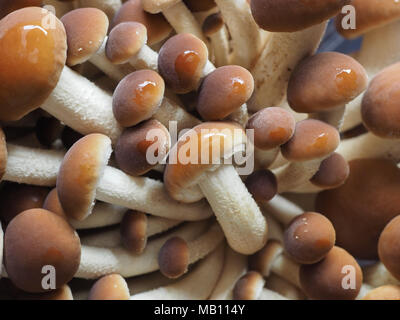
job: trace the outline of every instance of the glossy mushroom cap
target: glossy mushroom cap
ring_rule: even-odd
[[[336,27],[338,32],[343,36],[349,39],[355,38],[375,29],[382,27],[400,18],[400,9],[396,0],[352,0],[351,4],[355,9],[356,17],[356,22],[357,24],[355,29],[343,29],[342,22],[345,14],[339,13],[336,19]]]
[[[147,243],[147,215],[141,212],[136,211],[132,210],[128,210],[124,215],[120,225],[120,229],[121,239],[123,245],[126,249],[135,254],[139,254],[142,253]]]
[[[300,270],[300,281],[303,291],[310,299],[323,300],[354,300],[357,296],[362,285],[363,277],[362,271],[356,260],[346,251],[344,249],[334,246],[329,252],[323,260],[314,264],[305,265],[301,265]],[[343,283],[345,275],[350,275],[350,278],[354,278],[354,287],[344,288]]]
[[[274,240],[270,240],[262,249],[253,255],[249,257],[249,270],[258,271],[266,277],[268,277],[271,271],[272,266],[275,259],[283,253],[283,248],[280,242]]]
[[[321,162],[319,169],[315,174],[310,181],[313,184],[322,188],[336,188],[345,183],[350,173],[349,165],[345,158],[341,155],[337,153],[333,153],[333,154]]]
[[[254,90],[254,80],[250,72],[239,66],[232,65],[218,68],[209,74],[204,80],[201,86],[197,106],[197,110],[203,119],[208,121],[221,120],[227,117],[238,109],[249,100]]]
[[[57,84],[66,60],[67,43],[64,25],[51,13],[39,7],[29,7],[12,12],[0,21],[0,71],[0,99],[1,103],[0,114],[0,120],[7,121],[18,120],[41,105],[51,93]],[[54,21],[54,25],[47,22]]]
[[[27,7],[40,7],[42,4],[42,0],[0,0],[0,19],[1,19],[10,13],[19,9]]]
[[[290,107],[297,112],[302,113],[309,113],[323,111],[327,111],[342,106],[351,101],[359,95],[366,89],[368,78],[365,70],[356,60],[347,55],[335,52],[323,52],[310,57],[302,61],[294,70],[290,78],[287,91],[287,97]]]
[[[364,125],[374,134],[383,138],[396,139],[400,138],[400,114],[398,106],[400,102],[400,92],[399,88],[400,84],[400,63],[397,63],[383,70],[371,81],[362,101],[361,111]]]
[[[292,259],[301,264],[313,264],[323,259],[335,244],[335,231],[333,226],[329,220],[321,214],[312,212],[306,212],[291,221],[284,234],[284,246],[286,251]]]
[[[339,132],[333,127],[319,120],[308,119],[298,122],[296,125],[295,132],[292,138],[285,144],[281,148],[282,155],[287,159],[291,161],[305,161],[325,157],[331,154],[338,147],[340,140]]]
[[[203,71],[208,59],[208,50],[204,42],[193,35],[188,33],[182,33],[174,36],[167,40],[159,51],[158,66],[160,74],[164,79],[169,88],[176,93],[180,94],[184,94],[194,90],[198,87]]]
[[[183,1],[186,5],[190,11],[195,12],[203,12],[208,11],[216,7],[216,4],[214,0],[183,0]]]
[[[250,129],[254,130],[254,145],[258,148],[264,150],[269,150],[280,146],[286,143],[290,139],[291,139],[295,131],[296,123],[292,113],[279,107],[269,107],[261,110],[254,114],[249,120],[245,129]]]
[[[137,54],[146,43],[147,41],[147,32],[146,28],[143,24],[136,22],[124,22],[119,24],[111,30],[107,41],[106,48],[106,53],[107,57],[112,63],[117,64],[122,64],[128,62],[130,58]]]
[[[0,217],[3,222],[8,223],[16,216],[22,212],[28,210],[28,209],[41,208],[48,193],[49,189],[45,187],[27,185],[10,182],[5,182],[0,191]]]
[[[235,285],[233,292],[233,300],[257,300],[260,295],[265,283],[265,281],[261,274],[255,271],[250,271],[240,278]]]
[[[150,119],[136,126],[124,130],[117,142],[115,149],[115,157],[119,168],[126,173],[133,176],[139,176],[144,174],[151,170],[155,166],[160,162],[154,163],[158,159],[163,160],[168,154],[171,143],[170,135],[168,131],[161,123],[156,120]]]
[[[90,215],[94,205],[97,185],[103,173],[112,152],[111,145],[111,141],[107,136],[100,134],[89,134],[81,139],[72,146],[66,154],[62,162],[57,179],[57,187],[58,197],[62,207],[67,216],[76,220],[83,220]]]
[[[113,111],[116,119],[123,127],[130,127],[150,118],[157,110],[160,107],[164,94],[165,87],[164,82],[160,75],[154,71],[150,70],[140,70],[130,74],[121,80],[114,92],[113,99]]]
[[[165,276],[172,279],[178,278],[187,272],[189,263],[189,254],[190,254],[187,242],[179,237],[173,237],[165,242],[165,243],[160,250],[158,257],[158,261],[161,273]]]
[[[273,198],[277,193],[278,188],[277,184],[277,180],[274,174],[269,170],[257,170],[247,177],[245,184],[248,190],[253,197],[257,202],[267,202]]]
[[[390,221],[384,229],[380,236],[378,246],[378,251],[380,260],[394,277],[400,280],[400,215]]]
[[[168,163],[164,172],[164,182],[166,189],[170,196],[176,200],[184,202],[194,202],[198,201],[202,198],[202,194],[198,188],[197,183],[204,172],[213,168],[217,165],[224,162],[220,159],[232,157],[235,153],[243,151],[247,140],[245,133],[242,127],[234,123],[226,122],[206,122],[195,127],[182,136],[172,148],[170,152]]]
[[[129,300],[130,296],[129,289],[127,284],[125,280],[121,275],[117,274],[110,274],[103,277],[96,281],[89,293],[88,300]]]
[[[385,285],[374,289],[370,291],[364,296],[362,300],[400,300],[400,286],[396,285]]]
[[[150,46],[161,41],[167,38],[171,32],[172,28],[166,20],[162,14],[151,14],[144,11],[142,4],[142,0],[130,0],[125,2],[115,15],[113,19],[111,27],[114,28],[119,24],[123,22],[138,22],[142,24],[146,27],[148,36],[148,42]]]
[[[361,159],[349,161],[350,171],[350,175],[344,184],[338,188],[321,192],[317,196],[315,206],[315,210],[325,215],[332,223],[336,231],[336,241],[337,245],[342,247],[358,258],[363,259],[377,259],[377,246],[379,237],[382,231],[389,221],[399,214],[400,200],[398,196],[400,192],[400,172],[395,163],[388,160],[378,159]]]
[[[67,58],[67,65],[72,66],[84,63],[92,57],[101,47],[107,34],[109,23],[107,15],[102,11],[96,8],[81,8],[70,11],[61,18],[61,20],[66,30],[68,47]]]
[[[19,288],[28,292],[42,292],[46,291],[42,286],[42,280],[44,276],[42,272],[43,267],[48,265],[55,267],[56,284],[56,288],[59,288],[72,279],[79,267],[81,251],[80,240],[77,234],[66,221],[53,213],[43,209],[30,209],[19,214],[11,221],[6,230],[5,235],[5,262],[8,275],[14,284]]]
[[[257,23],[262,29],[273,32],[292,32],[299,31],[320,23],[336,15],[344,5],[349,4],[351,0],[327,0],[323,1],[319,0],[308,0],[304,1],[294,0],[251,0],[251,10],[254,18]]]
[[[209,15],[204,21],[202,25],[202,31],[205,36],[210,36],[219,31],[224,25],[224,21],[222,17],[221,13],[216,13]]]

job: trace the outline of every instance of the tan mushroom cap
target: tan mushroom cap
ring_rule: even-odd
[[[71,280],[78,269],[80,262],[81,249],[80,244],[80,240],[77,234],[66,221],[52,212],[42,209],[30,209],[19,214],[11,221],[6,230],[5,235],[5,262],[8,275],[14,284],[19,288],[28,292],[42,292],[46,291],[42,286],[42,280],[44,276],[42,272],[42,268],[47,265],[55,267],[56,284],[56,288],[59,288]]]
[[[333,153],[333,154],[321,162],[319,169],[309,182],[315,185],[324,188],[335,188],[345,183],[350,173],[349,165],[345,158],[341,155],[337,153]]]
[[[158,263],[160,268],[160,272],[165,276],[172,279],[178,278],[187,272],[189,263],[189,254],[190,254],[187,242],[179,237],[173,237],[166,241],[162,247],[159,252],[158,259]]]
[[[217,6],[214,0],[183,0],[183,1],[189,9],[190,11],[195,12],[203,12],[208,11],[216,7]]]
[[[333,226],[329,219],[318,213],[312,212],[306,212],[301,215],[293,219],[285,231],[284,236],[284,246],[287,253],[292,259],[301,264],[313,264],[323,259],[335,244],[335,231]]]
[[[302,61],[294,70],[290,78],[287,91],[287,96],[288,102],[292,109],[301,113],[308,113],[321,111],[325,111],[339,107],[351,101],[359,95],[366,89],[368,78],[365,69],[354,59],[347,55],[335,52],[323,52],[310,57]]]
[[[382,27],[400,18],[400,9],[397,0],[352,0],[351,5],[355,8],[356,18],[356,29],[343,29],[342,22],[345,14],[340,13],[336,19],[336,27],[338,32],[346,38],[351,39],[362,35],[377,28]]]
[[[57,189],[59,200],[66,215],[70,218],[77,220],[83,220],[90,215],[95,202],[96,188],[110,157],[112,152],[111,145],[111,141],[107,136],[100,134],[89,134],[81,139],[72,146],[66,154],[62,162],[57,179]]]
[[[158,60],[158,66],[160,74],[164,79],[169,88],[176,93],[180,94],[184,94],[197,89],[199,83],[205,66],[208,59],[208,50],[206,44],[194,35],[187,33],[182,33],[172,37],[166,41],[160,50]]]
[[[329,252],[324,259],[314,264],[304,265],[300,265],[300,281],[303,291],[310,299],[325,300],[354,300],[357,296],[362,285],[363,277],[362,271],[356,260],[346,251],[344,249],[334,246]],[[355,276],[354,283],[356,288],[343,288],[343,279],[349,271],[347,270],[343,273],[345,267],[353,269],[351,276]]]
[[[172,148],[170,152],[168,163],[164,172],[164,182],[166,189],[170,196],[176,200],[186,202],[199,201],[191,198],[191,190],[196,187],[199,180],[204,172],[213,168],[217,165],[223,163],[222,158],[229,158],[237,152],[242,151],[247,140],[246,134],[242,127],[234,123],[228,122],[205,122],[195,127],[182,136]]]
[[[362,259],[375,259],[378,257],[377,250],[378,240],[382,231],[389,221],[399,214],[400,198],[399,200],[400,186],[400,172],[395,163],[388,160],[378,159],[361,159],[349,161],[350,174],[346,182],[338,188],[321,192],[317,196],[315,206],[315,210],[325,215],[332,223],[336,231],[336,244],[347,250],[356,257]]]
[[[249,257],[249,270],[254,270],[259,272],[265,276],[268,277],[271,271],[271,268],[275,259],[283,253],[283,248],[280,242],[274,240],[270,240],[262,249],[253,255]]]
[[[396,285],[385,285],[376,288],[370,291],[364,296],[362,300],[400,300],[400,286]]]
[[[121,239],[123,245],[126,249],[135,254],[138,254],[142,253],[147,243],[147,215],[144,213],[132,210],[128,210],[124,215],[120,225],[120,229]]]
[[[250,271],[240,278],[235,285],[233,292],[233,300],[257,300],[260,295],[265,283],[265,281],[261,274],[255,271]]]
[[[57,215],[58,215],[64,219],[67,219],[67,216],[64,211],[62,207],[58,197],[58,193],[56,188],[53,188],[48,194],[44,201],[43,205],[43,209],[45,209],[52,212]]]
[[[112,63],[117,64],[122,64],[128,62],[128,60],[138,53],[142,47],[146,44],[147,40],[147,32],[146,28],[143,24],[136,22],[124,22],[119,24],[111,30],[107,41],[106,48],[106,53],[107,57]]]
[[[270,170],[266,170],[262,169],[263,170],[257,170],[247,177],[245,184],[248,190],[253,197],[257,202],[266,202],[272,199],[277,193],[278,188],[277,184],[277,180],[274,174]]]
[[[335,151],[340,142],[339,132],[332,126],[321,121],[312,119],[307,119],[297,123],[294,135],[288,142],[281,147],[282,156],[291,161],[303,161],[325,157]]]
[[[0,19],[12,12],[25,7],[31,7],[35,6],[36,7],[40,7],[42,4],[42,0],[1,0],[0,3]]]
[[[157,110],[160,106],[164,95],[165,86],[164,81],[157,72],[150,70],[139,70],[130,74],[121,80],[114,92],[113,99],[113,111],[116,119],[123,127],[130,127],[150,118]]]
[[[378,136],[385,138],[400,138],[400,114],[398,106],[400,102],[400,62],[386,68],[373,78],[363,98],[362,102],[361,111],[363,122],[369,131]]]
[[[261,110],[254,114],[249,120],[245,129],[254,129],[254,145],[258,148],[264,150],[269,150],[284,144],[292,137],[295,131],[296,121],[292,113],[280,107],[269,107]]]
[[[67,56],[67,65],[72,66],[84,63],[92,57],[101,47],[107,34],[109,23],[107,15],[102,11],[96,8],[81,8],[70,11],[61,18],[61,20],[66,30],[68,47]]]
[[[205,36],[210,36],[219,31],[224,25],[224,21],[221,13],[220,12],[209,15],[206,19],[205,19],[202,25],[202,31]]]
[[[0,114],[0,120],[7,121],[18,120],[41,105],[47,98],[57,84],[66,60],[67,47],[65,30],[63,24],[53,15],[44,9],[37,7],[29,7],[12,12],[0,21],[0,71],[0,99],[1,103]],[[49,19],[55,21],[55,25],[51,26],[45,21]]]
[[[323,1],[319,0],[251,0],[251,8],[254,19],[262,29],[273,32],[292,32],[299,31],[320,23],[336,15],[344,5],[349,4],[351,0],[327,0]]]
[[[110,274],[103,277],[96,281],[89,293],[88,300],[129,300],[130,296],[129,289],[127,284],[125,280],[121,275],[117,274]]]
[[[124,131],[119,138],[115,147],[115,157],[119,168],[126,173],[133,176],[139,176],[144,174],[151,170],[155,166],[160,163],[154,163],[154,161],[158,159],[163,160],[168,154],[170,148],[171,142],[169,131],[161,123],[156,120],[150,119],[136,126],[124,130]]]
[[[152,45],[161,41],[167,38],[171,32],[172,28],[166,20],[162,14],[151,14],[144,11],[142,4],[142,0],[130,0],[125,2],[115,15],[113,19],[111,27],[113,28],[120,23],[125,22],[137,22],[141,23],[145,26],[147,30],[148,40],[149,45]]]
[[[378,251],[380,260],[394,277],[400,280],[400,214],[388,223],[382,232],[379,239],[378,246]]]
[[[209,121],[222,120],[240,108],[245,103],[249,100],[254,90],[254,79],[250,72],[240,66],[232,65],[218,68],[209,74],[204,80],[201,86],[197,106],[197,110],[203,119]]]

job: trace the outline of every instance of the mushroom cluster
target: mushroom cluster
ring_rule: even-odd
[[[400,108],[399,4],[390,0],[7,0],[0,2],[0,297],[5,299],[76,300],[172,300],[176,299],[247,300],[400,300]],[[330,19],[335,19],[338,32],[348,39],[364,35],[362,49],[350,55],[317,51]],[[343,21],[347,6],[355,8],[356,28],[346,29]]]

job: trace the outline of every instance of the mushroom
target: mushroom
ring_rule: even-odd
[[[205,196],[214,212],[223,230],[229,244],[234,250],[244,254],[251,254],[263,247],[267,239],[267,223],[256,203],[241,180],[233,165],[225,163],[226,159],[231,159],[239,152],[244,151],[247,142],[247,138],[242,128],[232,123],[220,122],[209,122],[196,126],[181,137],[176,145],[174,145],[170,153],[170,159],[164,172],[164,181],[166,189],[172,198],[184,202],[194,202]],[[186,157],[189,150],[190,160]],[[220,159],[225,159],[223,164]]]
[[[6,230],[4,244],[6,265],[7,273],[13,283],[19,288],[25,291],[34,293],[47,291],[42,285],[43,273],[43,266],[52,266],[56,271],[55,275],[56,279],[55,284],[57,289],[58,288],[70,281],[78,269],[80,261],[81,251],[80,241],[78,236],[65,220],[49,211],[42,209],[30,209],[19,214],[10,222]]]
[[[117,274],[110,274],[103,277],[96,281],[92,287],[89,294],[88,300],[129,300],[130,294],[128,286],[125,280],[121,275]]]
[[[400,269],[399,265],[400,259],[400,246],[398,241],[400,232],[400,216],[395,216],[386,226],[379,237],[378,248],[379,257],[381,261],[392,275],[398,280],[400,281]]]
[[[234,288],[233,293],[233,300],[257,300],[260,296],[265,284],[265,281],[261,274],[255,271],[250,271],[247,273],[238,280]]]
[[[178,278],[185,274],[188,270],[189,258],[189,254],[190,250],[186,241],[181,238],[177,237],[173,237],[168,239],[161,248],[158,255],[158,262],[161,273],[165,276],[169,278],[174,279]]]
[[[362,300],[400,300],[400,286],[392,285],[385,285],[374,289],[370,291],[364,296]]]
[[[121,8],[122,4],[122,0],[78,0],[78,6],[82,8],[84,7],[95,8],[102,10],[110,19],[113,18],[117,11]]]
[[[246,187],[257,203],[266,203],[272,199],[277,193],[277,181],[275,175],[269,170],[256,170],[250,175],[246,178],[245,183]]]

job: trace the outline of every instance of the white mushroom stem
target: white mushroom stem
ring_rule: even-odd
[[[221,29],[209,36],[210,40],[211,40],[211,44],[215,61],[215,64],[217,67],[226,65],[230,64],[230,52],[229,37],[227,27],[226,29],[225,24]]]
[[[79,7],[90,7],[97,8],[105,12],[109,18],[110,20],[114,17],[115,13],[119,10],[122,5],[122,1],[120,0],[78,0],[78,3]]]
[[[269,39],[257,61],[252,71],[255,82],[255,92],[248,104],[249,110],[256,112],[265,107],[269,107],[279,105],[285,97],[288,82],[292,71],[301,60],[315,52],[323,36],[327,22],[323,23],[301,31],[290,33],[271,33]]]
[[[392,284],[395,285],[400,285],[400,281],[399,281],[395,278],[391,274],[381,262],[378,262],[374,264],[363,268],[363,274],[364,282],[370,285],[375,288],[384,285]]]
[[[209,297],[217,282],[223,266],[224,256],[224,246],[220,245],[217,249],[196,265],[190,273],[181,280],[168,286],[158,288],[154,290],[131,296],[131,300],[205,300]]]
[[[263,150],[259,148],[255,147],[255,153],[254,151],[255,161],[255,166],[258,168],[263,168],[265,169],[270,167],[272,163],[276,160],[280,152],[280,147],[278,147],[268,150]]]
[[[129,60],[128,63],[137,70],[145,69],[149,69],[154,71],[158,71],[158,53],[145,44],[139,51],[136,55],[132,56]]]
[[[261,205],[264,210],[268,213],[275,217],[281,224],[287,225],[296,217],[304,213],[303,209],[294,203],[279,195],[277,195],[267,203],[262,203]]]
[[[223,230],[229,244],[235,251],[245,254],[251,254],[261,249],[265,244],[267,237],[267,223],[259,208],[243,183],[235,169],[232,165],[223,165],[212,172],[205,172],[203,177],[199,182],[200,188],[210,204]]]
[[[92,234],[81,237],[81,244],[88,246],[98,247],[109,248],[117,247],[122,245],[121,239],[121,235],[119,226],[111,230],[101,232],[97,234]],[[147,225],[146,236],[149,237],[162,233],[182,223],[182,221],[168,219],[157,217],[149,216],[147,219]]]
[[[304,293],[297,287],[279,276],[275,274],[271,274],[266,280],[266,288],[267,288],[277,293],[290,300],[304,300],[306,297]]]
[[[371,79],[379,72],[386,67],[400,61],[400,20],[397,21],[369,32],[364,35],[362,46],[359,52],[357,59],[365,69]],[[342,131],[348,130],[356,126],[361,123],[361,107],[362,95],[348,104],[345,115]]]
[[[263,288],[258,299],[259,300],[287,300],[289,299],[280,294],[276,292],[266,288]]]
[[[264,206],[260,205],[260,209],[268,222],[268,240],[275,240],[279,242],[283,242],[284,236],[284,231],[279,221],[264,208]]]
[[[232,63],[240,65],[248,69],[252,66],[254,62],[262,50],[263,42],[262,32],[254,20],[251,13],[250,7],[247,2],[247,0],[215,0],[215,1],[220,9],[224,20],[228,27],[233,40],[232,47],[233,45],[233,58]]]
[[[329,124],[339,130],[340,130],[343,124],[346,107],[347,106],[342,106],[338,107],[333,110],[322,112],[314,113],[309,115],[309,118],[319,120]]]
[[[246,273],[247,269],[247,257],[238,253],[234,251],[228,246],[226,246],[225,251],[224,259],[224,263],[221,275],[209,299],[210,300],[233,300],[233,290],[237,281]]]
[[[308,194],[312,193],[312,194],[320,192],[324,190],[333,189],[331,188],[336,188],[336,186],[334,187],[322,187],[315,185],[310,181],[307,181],[306,183],[295,189],[291,190],[292,193],[299,193],[303,194],[307,193]]]

